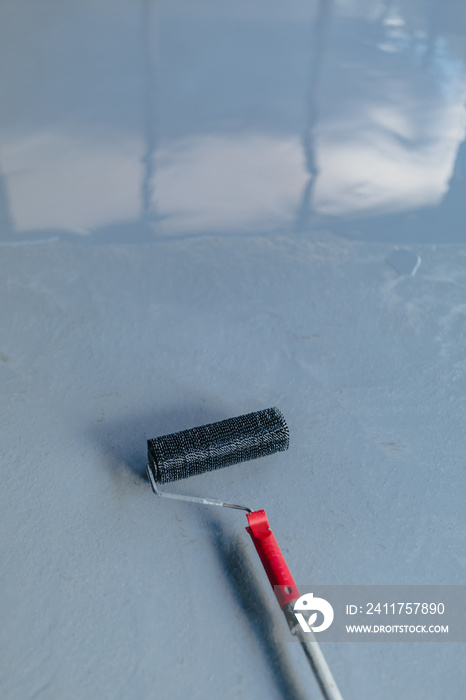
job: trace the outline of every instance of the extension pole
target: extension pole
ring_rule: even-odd
[[[298,638],[314,673],[325,700],[343,700],[335,681],[312,631],[304,632],[298,624],[293,612],[294,604],[300,596],[299,592],[281,551],[271,530],[264,509],[247,514],[249,526],[247,530],[251,537],[273,589],[278,602],[287,620],[291,633]]]

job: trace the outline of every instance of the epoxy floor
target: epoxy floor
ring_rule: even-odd
[[[219,700],[250,699],[321,700],[300,648],[274,643],[275,600],[246,532],[244,514],[155,499],[144,475],[147,438],[271,406],[279,406],[290,427],[290,451],[176,484],[172,490],[264,507],[298,584],[464,584],[465,578],[466,199],[465,194],[466,6],[460,2],[277,1],[169,0],[75,2],[7,0],[0,6],[0,364],[3,485],[1,491],[0,694],[5,699]],[[323,649],[345,700],[462,700],[466,681],[463,643],[331,643]]]

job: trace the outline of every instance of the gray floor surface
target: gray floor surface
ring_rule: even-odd
[[[0,364],[3,485],[1,491],[0,693],[5,700],[100,699],[321,699],[299,646],[276,643],[272,630],[280,613],[246,531],[244,513],[156,499],[145,476],[146,439],[270,406],[279,406],[290,427],[290,451],[177,483],[170,490],[264,507],[297,582],[308,584],[464,584],[466,565],[464,532],[466,379],[465,9],[462,3],[397,2],[211,2],[20,2],[0,7]],[[324,651],[345,700],[461,700],[466,682],[463,643],[325,643]]]

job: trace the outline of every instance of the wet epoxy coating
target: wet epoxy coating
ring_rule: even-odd
[[[172,490],[264,508],[298,584],[464,584],[465,323],[466,313],[465,82],[466,8],[458,2],[205,2],[54,2],[3,2],[0,11],[0,240],[2,435],[1,637],[0,690],[10,700],[61,698],[263,698],[320,699],[300,649],[275,646],[272,621],[279,614],[240,514],[155,499],[144,476],[146,439],[275,405],[283,411],[290,428],[290,451],[175,484]],[[345,700],[433,700],[461,698],[466,680],[463,644],[355,644],[327,644],[324,651]]]

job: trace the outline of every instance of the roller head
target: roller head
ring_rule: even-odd
[[[264,410],[148,440],[148,466],[156,482],[161,484],[214,470],[288,449],[289,445],[289,432],[284,418],[278,408],[270,408]]]

